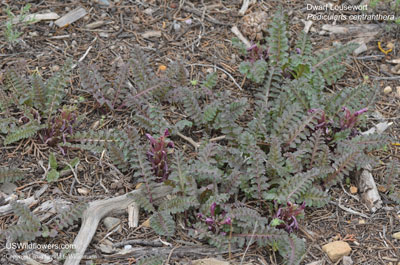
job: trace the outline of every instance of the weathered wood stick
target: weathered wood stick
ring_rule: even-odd
[[[96,231],[98,225],[101,219],[107,215],[115,211],[127,209],[126,208],[130,205],[135,202],[133,198],[128,195],[130,194],[134,194],[142,191],[140,190],[135,190],[131,192],[117,197],[107,199],[90,202],[88,207],[83,214],[83,218],[82,225],[78,234],[73,243],[75,247],[75,252],[68,255],[64,264],[65,265],[79,265],[80,261],[82,258]],[[172,187],[163,185],[160,185],[153,190],[153,199],[156,200],[163,198],[167,195],[172,191]]]

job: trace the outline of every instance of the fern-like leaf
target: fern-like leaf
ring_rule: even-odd
[[[25,173],[21,170],[12,168],[4,167],[2,168],[0,168],[0,183],[13,182],[14,182],[21,179],[25,176]]]
[[[150,225],[153,230],[158,234],[164,236],[170,236],[174,235],[175,231],[175,222],[170,213],[163,211],[162,212],[158,212],[154,213],[150,219]]]
[[[172,198],[173,199],[163,201],[159,207],[159,211],[167,212],[172,214],[181,213],[191,208],[199,205],[199,203],[196,197],[184,197],[179,196]]]
[[[20,140],[23,139],[29,138],[33,136],[41,129],[45,127],[45,125],[39,125],[35,123],[29,123],[19,128],[15,131],[11,133],[8,134],[4,141],[4,144],[7,145],[11,144]]]
[[[284,16],[283,12],[280,10],[275,13],[275,14],[271,23],[268,30],[269,34],[267,41],[269,46],[269,50],[270,62],[273,66],[278,66],[280,69],[284,65],[288,63],[288,52],[289,48],[288,39],[287,25]]]
[[[308,190],[311,186],[314,180],[318,177],[321,172],[319,169],[314,168],[303,173],[299,173],[292,177],[287,177],[283,180],[282,180],[276,193],[277,199],[279,203],[284,204],[288,202],[292,203],[297,201],[300,196]]]
[[[355,168],[360,158],[361,154],[359,151],[352,150],[350,151],[346,151],[348,152],[337,156],[333,165],[332,164],[333,171],[324,179],[324,183],[329,187],[336,184],[337,183],[341,180],[342,180],[344,176],[348,176],[351,171]]]

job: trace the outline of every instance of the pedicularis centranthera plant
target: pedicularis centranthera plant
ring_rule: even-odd
[[[240,71],[256,83],[254,105],[250,105],[246,98],[231,99],[229,91],[217,92],[212,89],[216,83],[216,74],[210,74],[200,86],[190,81],[183,63],[172,63],[162,75],[148,74],[151,70],[146,58],[137,49],[132,57],[136,63],[131,66],[125,64],[124,73],[132,74],[132,88],[112,89],[133,99],[119,105],[136,111],[133,116],[134,126],[146,131],[151,144],[149,152],[134,128],[123,131],[103,131],[76,134],[73,138],[79,147],[96,151],[107,148],[111,158],[124,172],[134,172],[132,176],[137,180],[144,183],[144,192],[134,198],[147,211],[152,214],[150,224],[159,235],[174,236],[176,228],[175,220],[183,218],[181,222],[193,237],[203,239],[220,248],[239,247],[249,243],[251,239],[260,246],[269,246],[280,253],[286,264],[299,264],[305,249],[304,241],[294,235],[305,207],[323,207],[329,200],[328,189],[373,159],[365,152],[383,147],[387,142],[386,136],[360,134],[368,110],[372,109],[375,97],[375,90],[364,84],[354,88],[342,88],[336,93],[328,93],[326,87],[336,82],[346,71],[341,63],[355,49],[356,45],[339,46],[314,55],[308,36],[302,33],[292,49],[290,46],[285,15],[278,11],[271,23],[265,43],[254,45],[249,49],[244,49],[244,60],[240,66]],[[201,144],[194,157],[187,159],[179,149],[175,148],[173,154],[168,154],[166,138],[170,132],[171,139],[179,133],[189,133],[192,129],[202,133],[196,136]],[[173,187],[172,194],[159,205],[154,205],[152,199],[152,185],[161,181]],[[165,118],[163,108],[171,103],[183,112],[184,120],[178,120],[173,124]],[[84,70],[86,83],[95,83],[97,74],[91,75]],[[225,139],[222,143],[209,142],[209,138],[225,135]],[[163,131],[162,136],[149,136]]]
[[[154,74],[146,56],[140,49],[135,49],[129,62],[121,67],[120,75],[107,80],[93,67],[80,68],[82,82],[99,106],[110,111],[129,110],[132,114],[132,124],[123,131],[119,128],[97,131],[77,132],[63,145],[77,147],[99,153],[106,149],[111,160],[123,173],[131,176],[133,181],[143,183],[143,191],[135,196],[135,200],[151,215],[150,225],[160,236],[173,237],[177,228],[176,221],[180,220],[180,229],[188,230],[190,235],[220,248],[231,249],[255,242],[260,247],[269,246],[272,251],[278,250],[285,264],[299,264],[305,251],[305,242],[294,234],[305,207],[323,207],[329,200],[328,189],[374,159],[366,153],[372,150],[382,148],[387,142],[387,137],[382,135],[361,135],[361,130],[369,110],[373,109],[375,90],[365,84],[352,88],[342,88],[337,92],[330,94],[326,88],[343,76],[345,69],[341,63],[357,47],[353,45],[338,46],[320,53],[313,53],[308,35],[302,33],[292,48],[289,41],[286,19],[282,12],[277,12],[269,26],[266,42],[244,51],[240,71],[255,83],[253,99],[232,97],[229,90],[217,91],[213,89],[217,82],[217,73],[212,73],[200,84],[190,81],[183,62],[170,64],[166,71],[158,75]],[[177,146],[169,153],[172,142],[167,142],[167,136],[172,139],[183,134],[191,135],[200,144],[188,158]],[[160,184],[172,186],[172,192],[158,205],[153,200],[153,186]],[[166,117],[163,110],[172,106],[184,119]],[[390,176],[398,175],[398,168],[394,162]],[[216,142],[209,139],[224,135],[224,141]],[[387,186],[394,190],[393,182],[389,181]],[[147,140],[139,131],[147,133]]]

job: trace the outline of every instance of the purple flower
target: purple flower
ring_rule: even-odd
[[[150,161],[153,167],[153,170],[156,176],[161,178],[161,181],[165,181],[168,177],[169,173],[167,159],[167,148],[173,148],[174,146],[173,141],[166,142],[166,137],[170,136],[168,129],[166,129],[163,135],[156,140],[149,134],[145,134],[150,142],[150,147],[147,153],[148,160]]]
[[[285,229],[285,230],[290,233],[294,231],[292,230],[298,229],[298,224],[297,217],[302,215],[305,208],[305,202],[304,202],[299,206],[288,202],[286,207],[280,207],[277,211],[273,218],[276,218],[282,220],[283,222],[276,227]]]
[[[368,108],[364,108],[355,112],[354,111],[353,115],[347,107],[343,107],[342,110],[345,112],[344,117],[344,118],[340,120],[340,123],[341,129],[349,129],[353,128],[356,124],[358,120],[358,116],[367,111],[368,111]]]
[[[300,48],[296,48],[296,52],[297,54],[301,54],[301,49]]]
[[[215,212],[216,204],[217,203],[213,202],[210,207],[211,216],[215,216]]]
[[[227,217],[225,220],[220,223],[220,224],[224,224],[231,225],[232,221],[230,217]]]

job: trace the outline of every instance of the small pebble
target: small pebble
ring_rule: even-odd
[[[357,187],[353,186],[351,186],[350,189],[350,193],[352,194],[356,194],[358,191]]]
[[[392,88],[390,86],[386,86],[384,89],[384,94],[388,94],[392,92]]]
[[[83,194],[81,195],[85,195],[89,194],[90,191],[86,188],[82,187],[84,188],[79,188],[77,189],[78,193]]]
[[[392,237],[395,239],[400,239],[400,232],[397,232],[393,234]]]
[[[54,65],[53,67],[52,65],[52,71],[56,72],[60,70],[60,67],[58,65]]]
[[[179,31],[181,29],[181,25],[179,23],[175,22],[173,23],[173,27],[175,31]]]

